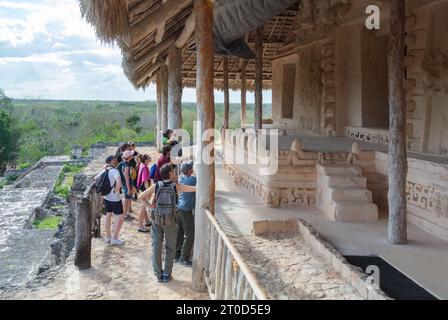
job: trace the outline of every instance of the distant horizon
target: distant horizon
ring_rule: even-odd
[[[157,103],[157,101],[155,100],[121,100],[91,99],[68,99],[36,98],[18,98],[8,97],[13,101],[22,101],[20,100],[27,101],[54,101],[65,102],[63,101],[74,102],[78,101],[87,102],[130,102],[128,103],[137,102],[142,103],[146,102],[153,103]],[[182,103],[190,103],[195,104],[198,102],[194,101],[182,101]],[[231,106],[232,105],[237,105],[241,103],[239,102],[234,102],[230,101]],[[272,103],[263,102],[263,105],[271,105]],[[247,102],[247,105],[254,105],[254,102]],[[223,104],[223,102],[221,102],[215,101],[215,104]]]

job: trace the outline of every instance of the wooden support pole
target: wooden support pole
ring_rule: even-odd
[[[75,248],[75,265],[81,270],[85,270],[91,268],[91,250],[92,228],[92,224],[91,205],[88,200],[83,200],[76,203],[76,221]]]
[[[215,137],[213,135],[202,136],[205,131],[213,132],[215,125],[214,90],[214,50],[213,27],[213,0],[194,0],[194,6],[196,21],[197,67],[197,80],[196,84],[197,102],[198,122],[196,130],[198,139],[196,159],[197,183],[196,201],[195,224],[195,239],[193,261],[192,289],[196,291],[205,292],[207,290],[204,277],[204,271],[206,267],[207,242],[211,240],[204,235],[207,235],[207,220],[206,211],[207,209],[214,213],[215,177],[215,168],[213,159],[214,155],[214,141]]]
[[[405,83],[405,22],[406,16],[405,5],[405,1],[391,1],[390,24],[389,63],[389,90],[390,124],[389,163],[389,189],[388,193],[389,205],[389,220],[388,239],[391,244],[407,244],[407,211],[406,194],[407,174],[408,166],[407,162],[406,139],[406,106]]]
[[[245,126],[247,122],[247,86],[246,67],[247,63],[244,63],[242,68],[241,71],[241,128],[245,127]]]
[[[262,42],[263,32],[263,27],[259,27],[255,32],[255,51],[256,55],[255,72],[255,130],[262,129],[262,117],[263,117],[262,113],[263,99],[262,95],[263,85],[263,46]]]
[[[160,69],[158,72],[157,70],[156,81],[157,102],[157,148],[160,152],[163,146],[162,143],[162,127],[163,107],[162,100],[161,79],[161,74]]]
[[[224,81],[223,85],[224,97],[224,114],[223,125],[223,129],[229,129],[229,114],[230,110],[229,93],[229,61],[228,57],[224,57],[223,61],[224,61],[223,67],[224,71]]]
[[[161,94],[162,116],[162,120],[161,124],[162,132],[165,132],[168,128],[168,72],[166,64],[162,64],[160,68],[160,80]]]
[[[182,61],[181,50],[173,46],[169,49],[168,82],[168,127],[173,130],[182,128],[183,121],[182,116],[182,68]]]

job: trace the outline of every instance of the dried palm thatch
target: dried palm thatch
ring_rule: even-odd
[[[187,87],[196,87],[196,53],[194,33],[194,25],[191,25],[194,0],[79,0],[82,16],[95,28],[98,38],[104,43],[114,43],[121,49],[123,58],[122,65],[124,73],[136,89],[145,88],[151,84],[154,80],[156,72],[166,60],[170,48],[178,45],[179,39],[183,36],[184,40],[179,48],[182,49],[182,86]],[[295,42],[297,35],[297,25],[298,1],[288,9],[266,21],[263,30],[263,88],[268,89],[272,87],[272,60],[284,54],[285,49],[289,50],[289,45]],[[255,60],[231,56],[229,60],[229,88],[236,90],[242,88],[242,68],[246,73],[246,88],[250,91],[255,90]],[[215,55],[215,89],[223,90],[223,56]],[[250,48],[254,50],[254,33],[250,32],[245,35],[245,40]],[[215,0],[217,4],[230,5],[230,0]],[[295,1],[291,0],[280,1],[288,4]],[[236,16],[232,18],[240,17],[244,21],[245,17]],[[164,7],[173,8],[165,11]],[[259,3],[252,0],[247,2]],[[192,32],[185,32],[184,28]],[[159,28],[162,22],[164,27]]]
[[[128,5],[129,0],[79,0],[79,2],[81,13],[88,23],[95,27],[97,36],[102,42],[111,43],[117,38],[125,36],[129,32]]]

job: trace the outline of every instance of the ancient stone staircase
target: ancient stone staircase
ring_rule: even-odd
[[[318,180],[317,178],[317,207],[333,221],[348,222],[369,222],[378,220],[378,207],[372,201],[372,192],[367,189],[367,179],[363,177],[361,168],[357,166],[348,164],[328,164],[322,165],[318,164],[317,167]]]

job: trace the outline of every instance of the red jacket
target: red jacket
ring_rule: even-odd
[[[154,181],[157,182],[162,180],[161,176],[160,175],[160,169],[162,166],[171,162],[170,158],[166,157],[163,155],[162,155],[157,162],[157,168],[156,170],[155,177]]]

